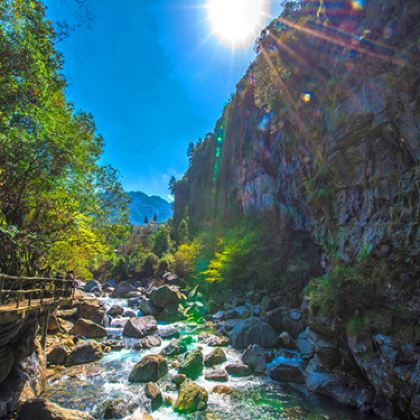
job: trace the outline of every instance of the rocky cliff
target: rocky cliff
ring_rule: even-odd
[[[332,277],[339,292],[334,297],[347,309],[326,311],[328,328],[317,328],[351,358],[351,370],[368,382],[377,395],[385,396],[394,408],[382,415],[420,418],[420,302],[419,267],[420,235],[419,231],[420,135],[420,4],[417,0],[307,1],[287,3],[283,14],[263,31],[256,47],[258,55],[241,81],[215,128],[195,150],[191,166],[175,187],[174,223],[188,215],[192,231],[209,222],[232,226],[239,216],[252,212],[270,211],[285,228],[284,243],[310,243],[319,250],[319,263],[329,276],[326,282],[313,283],[307,297],[310,302],[307,322],[320,316],[319,303],[326,305]]]

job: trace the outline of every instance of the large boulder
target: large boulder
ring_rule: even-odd
[[[174,356],[185,353],[187,351],[187,347],[185,343],[181,340],[177,339],[179,340],[173,340],[166,346],[161,350],[160,354],[164,355],[165,356]]]
[[[152,334],[157,331],[157,323],[156,319],[152,316],[145,316],[137,318],[130,318],[128,322],[125,325],[123,331],[123,335],[128,337],[135,338],[142,338]]]
[[[115,287],[111,295],[115,298],[127,298],[129,293],[135,289],[128,281],[125,281],[118,283]]]
[[[284,330],[288,332],[293,338],[297,338],[299,334],[302,330],[304,325],[304,322],[302,314],[298,309],[293,309],[288,312],[285,315],[282,322]]]
[[[177,400],[174,407],[174,411],[181,413],[191,413],[205,410],[207,406],[208,394],[206,390],[202,387],[198,385],[194,382],[186,381],[181,385]]]
[[[71,410],[63,408],[58,405],[43,399],[40,398],[27,401],[22,405],[19,411],[17,419],[20,420],[87,420],[94,420],[90,415],[77,410]]]
[[[70,352],[64,346],[58,345],[54,347],[47,353],[47,363],[50,365],[65,365],[68,356]]]
[[[0,349],[0,383],[4,381],[8,376],[13,366],[15,359],[13,352],[9,347],[3,347],[1,348]]]
[[[248,346],[246,350],[242,353],[242,359],[243,363],[252,367],[255,373],[262,374],[265,370],[265,352],[263,348],[258,345],[255,344]]]
[[[113,305],[112,307],[107,310],[106,315],[108,315],[112,317],[113,318],[123,315],[124,311],[123,307],[122,307],[118,305]]]
[[[99,281],[91,280],[85,285],[84,290],[87,293],[93,293],[98,296],[102,294],[103,292],[101,283],[97,282]]]
[[[101,305],[99,301],[95,299],[85,301],[78,306],[77,317],[90,320],[98,324],[101,324],[105,314],[105,309]]]
[[[168,366],[165,357],[161,355],[147,355],[142,358],[133,368],[130,374],[129,379],[130,382],[141,382],[139,383],[155,382],[168,373]]]
[[[164,309],[171,305],[177,305],[183,300],[183,296],[178,287],[174,286],[169,286],[165,285],[155,289],[153,289],[150,295],[150,299],[153,304],[154,305],[159,308]]]
[[[164,327],[160,327],[158,331],[158,335],[163,339],[165,339],[178,338],[180,334],[179,333],[179,329],[178,327],[173,325],[171,325]]]
[[[190,379],[195,379],[199,377],[203,370],[204,364],[204,359],[202,351],[200,349],[196,349],[188,353],[187,353],[185,357],[183,362],[179,367],[178,372],[187,375]]]
[[[241,320],[232,330],[229,335],[233,347],[237,349],[243,349],[252,344],[257,344],[265,348],[275,347],[278,343],[278,336],[272,327],[266,322],[258,318],[252,317],[245,320]]]
[[[249,366],[239,362],[234,362],[236,363],[231,363],[225,366],[226,371],[231,375],[233,376],[240,377],[248,376],[252,374],[252,368]]]
[[[66,367],[77,365],[89,363],[97,360],[101,358],[103,354],[102,346],[94,341],[88,341],[80,343],[75,347],[67,358],[65,364]]]
[[[301,369],[298,365],[285,361],[275,365],[270,371],[270,376],[274,381],[282,382],[303,383],[305,379],[304,380],[304,375]]]
[[[159,387],[156,383],[152,382],[148,382],[145,386],[144,390],[146,395],[150,401],[151,405],[152,411],[157,410],[162,404],[163,400],[161,391]]]
[[[126,400],[119,398],[121,399],[114,399],[106,400],[101,406],[99,410],[100,418],[107,420],[116,419],[120,419],[126,417],[129,413],[129,408]]]
[[[204,363],[206,367],[217,365],[222,363],[226,361],[227,360],[225,352],[220,348],[215,348],[208,354],[206,356],[204,360]]]
[[[142,315],[146,316],[150,315],[151,316],[155,316],[155,317],[159,314],[160,310],[155,306],[153,304],[150,299],[144,298],[140,298],[138,302],[138,309],[141,311]]]
[[[84,319],[79,319],[73,327],[69,330],[69,334],[76,336],[78,336],[95,339],[96,338],[102,338],[106,336],[106,329],[92,321]]]

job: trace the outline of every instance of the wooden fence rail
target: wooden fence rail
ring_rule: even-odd
[[[31,306],[33,300],[37,299],[39,304],[43,305],[45,299],[53,299],[54,302],[60,299],[67,299],[74,298],[76,284],[76,280],[72,279],[33,277],[29,277],[13,276],[0,273],[0,307],[15,302],[17,308],[25,306]]]

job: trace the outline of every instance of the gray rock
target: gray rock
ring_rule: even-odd
[[[224,370],[210,370],[212,371],[207,371],[205,374],[205,379],[209,381],[224,382],[228,381],[228,375],[226,371]]]
[[[84,291],[88,293],[101,293],[102,291],[102,285],[98,281],[92,280],[88,282],[87,283],[84,288]]]
[[[128,293],[135,289],[134,288],[128,281],[124,281],[119,283],[115,286],[114,292],[113,290],[112,296],[116,298],[126,298],[128,297]]]
[[[59,345],[51,349],[47,354],[47,363],[50,365],[65,365],[68,356],[70,352],[64,347]]]
[[[255,373],[262,374],[265,370],[265,364],[266,360],[265,353],[264,349],[258,345],[255,344],[248,346],[246,350],[242,353],[242,359],[243,363],[252,367]]]
[[[314,353],[314,347],[308,339],[307,337],[308,333],[308,329],[299,334],[296,344],[302,358],[305,359],[309,359],[313,357]]]
[[[70,366],[84,364],[92,362],[102,358],[103,352],[101,345],[95,342],[91,341],[84,342],[78,343],[76,347],[71,351],[70,355],[66,358],[65,366]]]
[[[108,315],[112,317],[113,318],[120,316],[122,316],[124,312],[124,310],[121,306],[117,305],[113,305],[112,307],[107,310],[106,315]]]
[[[231,332],[229,335],[231,340],[232,345],[234,348],[241,349],[245,348],[252,344],[257,344],[265,348],[275,347],[278,343],[278,336],[271,326],[266,322],[258,318],[251,317],[245,320],[240,321]]]
[[[270,376],[273,380],[283,382],[304,383],[304,375],[300,367],[294,364],[290,364],[286,362],[282,362],[275,365],[270,371]]]
[[[141,382],[139,383],[155,382],[168,373],[168,367],[165,358],[161,355],[146,355],[134,366],[130,374],[129,379],[130,382]]]
[[[102,338],[106,336],[106,330],[101,326],[97,324],[92,321],[84,319],[79,319],[74,326],[70,329],[68,333],[75,336],[79,336],[89,338]]]
[[[177,305],[183,300],[182,295],[178,287],[174,286],[165,286],[160,287],[156,289],[153,289],[150,295],[150,299],[154,306],[159,308],[164,309],[171,305]]]
[[[178,327],[174,326],[167,326],[165,327],[159,327],[158,332],[159,336],[163,339],[179,338],[179,331]]]
[[[43,399],[34,399],[24,402],[19,411],[17,419],[20,420],[53,420],[57,419],[76,420],[94,420],[90,415],[77,410],[72,410],[63,408],[53,403]]]
[[[153,411],[157,410],[162,404],[163,400],[161,391],[159,387],[156,383],[150,382],[145,385],[145,394],[149,399],[151,403],[152,412]]]
[[[137,318],[131,318],[125,325],[123,331],[123,335],[128,337],[135,338],[142,338],[152,334],[157,331],[157,322],[155,318],[151,316],[144,316]]]
[[[204,360],[204,363],[206,367],[217,365],[222,363],[226,361],[226,355],[224,351],[220,348],[217,347],[208,354],[206,356]]]
[[[252,374],[252,368],[249,366],[239,362],[235,362],[237,363],[231,363],[225,366],[225,370],[231,375],[233,376],[240,377],[248,376]]]

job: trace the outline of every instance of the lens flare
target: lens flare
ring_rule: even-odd
[[[365,1],[363,0],[352,0],[352,2],[351,3],[354,10],[361,10],[363,9],[365,5]]]
[[[312,93],[308,92],[307,92],[301,95],[301,97],[302,101],[306,103],[309,103],[312,99],[312,95],[313,97]]]
[[[264,19],[268,16],[269,4],[269,0],[208,0],[207,5],[209,22],[211,22],[215,35],[224,43],[236,47],[247,47],[250,41],[254,40],[264,25]]]

